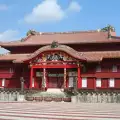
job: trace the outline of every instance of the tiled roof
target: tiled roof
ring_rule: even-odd
[[[24,59],[28,57],[30,55],[28,54],[14,54],[6,53],[8,54],[4,54],[0,55],[0,61],[10,61],[11,59],[11,61],[19,59],[20,61],[20,59]]]
[[[84,54],[83,55],[87,60],[88,61],[101,61],[105,58],[120,58],[120,51],[97,51],[95,52],[79,52],[80,54]]]
[[[107,51],[99,52],[95,51],[97,52],[78,52],[81,56],[81,53],[84,59],[85,57],[87,61],[90,62],[96,62],[101,61],[105,58],[120,58],[120,51]],[[0,61],[5,61],[9,60],[20,63],[24,61],[25,60],[29,59],[31,56],[31,54],[9,54],[5,55],[1,55],[0,57]]]
[[[10,47],[15,46],[20,46],[37,45],[46,45],[50,44],[54,41],[56,41],[61,44],[74,44],[72,43],[78,44],[78,43],[80,44],[87,43],[85,44],[90,43],[101,43],[120,42],[120,37],[118,37],[114,36],[109,39],[108,36],[108,32],[92,31],[79,31],[77,32],[71,32],[55,33],[38,33],[34,35],[30,35],[27,37],[23,39],[22,40],[22,41],[5,42],[1,42],[0,45],[3,47],[12,46]],[[115,32],[112,32],[112,35],[115,35]]]

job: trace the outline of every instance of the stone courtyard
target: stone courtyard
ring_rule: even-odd
[[[120,105],[115,103],[80,103],[78,104],[68,103],[60,102],[62,103],[56,102],[8,102],[1,102],[0,105],[0,120],[120,120]]]

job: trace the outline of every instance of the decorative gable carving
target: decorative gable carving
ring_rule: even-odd
[[[58,51],[54,52],[48,52],[42,53],[37,57],[29,62],[32,64],[42,64],[44,62],[50,62],[54,61],[52,62],[61,61],[76,61],[76,59],[67,54],[63,52],[59,52]]]

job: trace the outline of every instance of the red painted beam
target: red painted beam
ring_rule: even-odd
[[[75,65],[36,65],[32,66],[32,68],[77,68],[79,66]]]

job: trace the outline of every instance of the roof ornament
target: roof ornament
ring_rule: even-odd
[[[111,32],[115,32],[115,28],[112,26],[108,24],[108,25],[100,30],[103,32],[108,32],[108,38],[111,38]]]
[[[34,30],[29,30],[26,34],[27,36],[32,35],[36,35],[37,32]]]
[[[103,32],[109,32],[107,31],[115,32],[115,28],[112,26],[108,24],[108,25],[100,30]]]
[[[108,25],[108,38],[111,38],[112,34],[111,36],[111,32],[115,32],[115,28],[110,25]]]
[[[25,41],[25,39],[23,38],[21,38],[21,42]]]
[[[51,45],[51,48],[57,48],[59,45],[57,41],[53,41]]]

